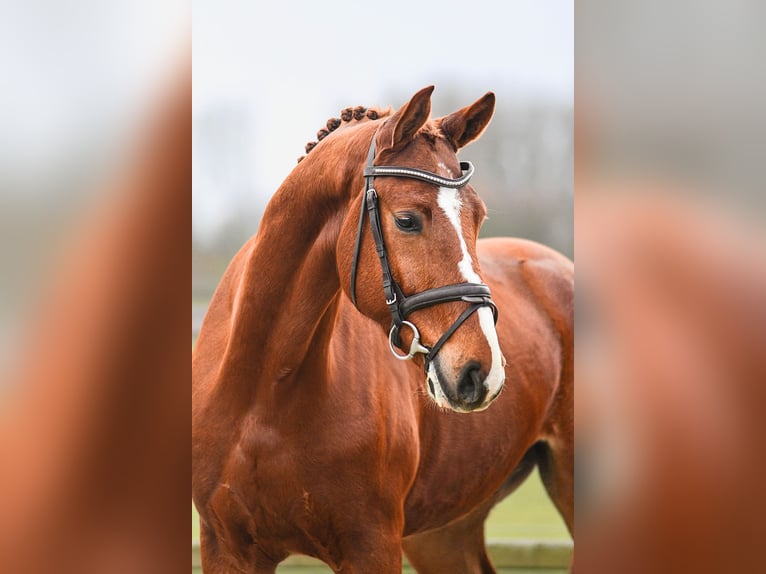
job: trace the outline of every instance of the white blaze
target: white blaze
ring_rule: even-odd
[[[481,278],[475,270],[463,236],[460,214],[462,203],[457,189],[440,187],[436,204],[441,208],[456,231],[462,254],[462,258],[458,263],[458,269],[466,282],[482,283]],[[486,338],[491,351],[492,358],[491,367],[486,379],[488,390],[488,396],[493,396],[500,388],[504,380],[504,374],[502,362],[502,356],[499,345],[492,312],[490,308],[484,306],[477,311],[480,326]]]
[[[438,378],[433,361],[428,365],[427,378],[428,382],[431,383],[433,390],[432,396],[437,405],[445,409],[451,409],[449,402],[438,380]]]

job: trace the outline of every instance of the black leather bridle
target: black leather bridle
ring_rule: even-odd
[[[385,299],[392,317],[392,324],[389,334],[389,346],[394,356],[402,361],[412,359],[418,352],[425,355],[424,367],[427,371],[429,365],[444,344],[471,315],[482,307],[491,307],[496,323],[498,314],[488,286],[484,284],[467,282],[433,288],[412,295],[406,296],[392,274],[383,237],[377,194],[373,186],[375,177],[396,177],[411,178],[447,188],[460,188],[468,183],[474,171],[473,165],[469,162],[460,162],[461,177],[454,179],[445,178],[434,173],[414,168],[395,166],[374,166],[374,159],[376,151],[375,133],[372,138],[364,171],[365,183],[364,197],[361,202],[360,215],[351,272],[350,294],[353,304],[357,306],[355,286],[365,212],[369,213],[371,230],[382,271]],[[413,312],[430,306],[453,301],[463,301],[470,304],[430,349],[420,343],[420,334],[416,326],[406,319]],[[402,326],[408,326],[413,332],[413,340],[406,355],[398,354],[393,346],[403,349],[400,332]]]

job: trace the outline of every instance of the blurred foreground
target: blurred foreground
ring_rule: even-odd
[[[764,219],[764,69],[757,54],[763,54],[763,5],[755,2],[591,3],[578,4],[577,18],[575,228],[578,284],[576,308],[577,390],[576,397],[578,570],[588,573],[766,572],[763,541],[766,537],[766,285]]]
[[[577,245],[579,276],[577,307],[577,476],[578,564],[583,572],[731,572],[764,571],[766,560],[761,551],[766,509],[764,442],[766,435],[766,365],[764,343],[766,336],[766,278],[762,235],[700,203],[660,194],[656,187],[625,182],[608,186],[608,193],[593,189],[577,199]],[[630,186],[629,193],[614,198],[616,190]]]
[[[188,442],[190,402],[188,391],[188,244],[191,209],[191,73],[176,69],[150,107],[128,155],[108,178],[107,188],[80,213],[51,273],[45,277],[39,300],[19,337],[18,350],[7,373],[0,408],[0,573],[163,573],[188,569],[188,491],[179,486],[187,484],[190,461]]]

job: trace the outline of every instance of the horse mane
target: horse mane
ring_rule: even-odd
[[[359,122],[375,120],[392,115],[392,108],[380,109],[382,108],[367,108],[362,106],[344,108],[340,114],[340,118],[333,117],[329,118],[324,126],[316,133],[317,141],[309,141],[304,148],[307,155],[315,146],[332,132],[340,128],[358,124]],[[298,158],[298,163],[306,157],[305,155]]]

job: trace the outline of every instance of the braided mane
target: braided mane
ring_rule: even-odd
[[[324,138],[337,129],[363,121],[374,120],[385,117],[390,116],[392,112],[391,108],[384,109],[376,108],[366,108],[362,106],[353,107],[349,107],[342,110],[340,114],[340,118],[333,117],[327,120],[326,125],[317,132],[317,141],[311,141],[306,144],[305,149],[306,155]],[[305,155],[298,158],[298,162],[305,158]]]

